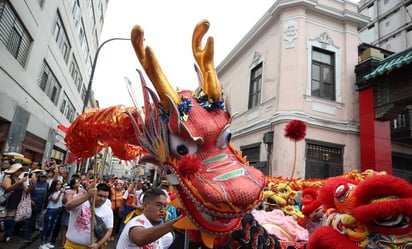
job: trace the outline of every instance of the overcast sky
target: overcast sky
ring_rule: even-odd
[[[197,78],[193,68],[194,60],[192,53],[191,42],[194,27],[201,19],[208,19],[211,27],[204,37],[213,36],[215,40],[215,65],[216,67],[272,5],[275,0],[210,0],[206,1],[190,0],[110,0],[105,19],[101,42],[114,37],[129,38],[132,27],[137,24],[141,25],[145,32],[145,44],[151,47],[154,51],[165,74],[172,85],[181,89],[194,90],[198,84]],[[141,92],[136,68],[141,68],[130,42],[117,40],[106,43],[101,50],[97,62],[93,83],[93,90],[101,108],[122,104],[132,107],[132,102],[127,91],[124,77],[128,77],[132,82],[137,93]]]
[[[192,53],[191,42],[194,27],[201,19],[209,19],[211,26],[206,36],[213,36],[215,40],[215,65],[217,66],[267,10],[273,5],[273,0],[210,0],[206,1],[186,0],[152,0],[148,1],[138,0],[111,0],[107,9],[101,42],[114,37],[121,37],[130,38],[130,32],[133,26],[137,24],[141,25],[145,32],[145,45],[152,47],[166,76],[172,85],[181,89],[187,89],[194,90],[198,84],[196,75],[193,68],[194,60]],[[128,106],[132,105],[126,86],[124,76],[128,77],[134,85],[136,91],[140,94],[140,84],[136,70],[141,67],[131,45],[130,41],[116,41],[107,42],[101,50],[97,62],[93,84],[93,89],[95,93],[95,97],[100,103],[100,108],[121,104]]]

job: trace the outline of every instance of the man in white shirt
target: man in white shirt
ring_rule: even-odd
[[[80,195],[73,198],[66,203],[65,207],[70,213],[68,228],[66,235],[66,239],[65,248],[82,248],[87,247],[95,249],[101,248],[104,245],[111,235],[113,226],[113,213],[110,205],[104,204],[106,203],[110,193],[110,187],[104,183],[98,184],[96,189],[94,183],[92,183],[87,188],[87,194]],[[95,199],[95,215],[102,218],[107,228],[106,232],[103,237],[99,239],[93,233],[93,243],[90,245],[91,229],[91,216],[92,218],[91,202],[94,197]]]
[[[143,199],[143,213],[140,215],[133,218],[128,222],[120,235],[116,249],[141,249],[145,248],[156,249],[166,249],[173,243],[173,236],[171,232],[174,230],[173,224],[177,222],[179,218],[163,223],[164,217],[165,219],[167,208],[167,196],[163,190],[159,188],[149,188],[145,193]]]

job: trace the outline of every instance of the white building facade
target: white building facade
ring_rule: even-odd
[[[82,111],[95,53],[98,47],[108,0],[76,0],[54,1],[35,0],[31,1],[9,0],[0,0],[0,77],[0,152],[19,152],[29,159],[42,162],[51,157],[63,161],[68,151],[64,144],[64,134],[57,128],[60,124],[67,127]]]
[[[358,101],[355,84],[354,66],[358,63],[357,47],[359,43],[358,30],[369,22],[367,17],[357,13],[357,4],[347,1],[327,0],[276,1],[273,5],[216,69],[225,92],[229,96],[228,107],[232,113],[239,113],[232,119],[232,143],[246,155],[250,163],[259,168],[267,175],[300,178],[322,178],[341,174],[354,169],[359,169],[359,132]],[[305,139],[296,143],[296,152],[294,142],[284,136],[284,129],[290,120],[302,120],[307,126]],[[294,164],[296,168],[292,177]]]

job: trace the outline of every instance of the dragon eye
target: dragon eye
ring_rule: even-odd
[[[338,201],[343,202],[348,196],[350,191],[350,187],[349,184],[345,183],[338,186],[335,191],[335,197]]]
[[[185,155],[190,154],[195,154],[198,150],[198,146],[195,142],[186,140],[172,134],[170,134],[169,139],[169,146],[171,151],[175,156],[179,158]]]
[[[220,149],[226,149],[227,145],[230,141],[231,139],[231,135],[230,126],[226,126],[219,135],[216,141],[216,147]]]

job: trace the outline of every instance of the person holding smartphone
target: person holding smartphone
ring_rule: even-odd
[[[6,216],[4,220],[4,225],[6,231],[4,235],[3,241],[8,242],[11,238],[14,233],[14,228],[16,224],[14,218],[16,214],[18,204],[22,198],[23,194],[29,192],[29,187],[27,183],[28,176],[19,177],[23,170],[22,164],[18,163],[14,163],[10,168],[4,171],[6,175],[2,182],[2,186],[9,195],[6,205],[6,209],[7,211]]]

